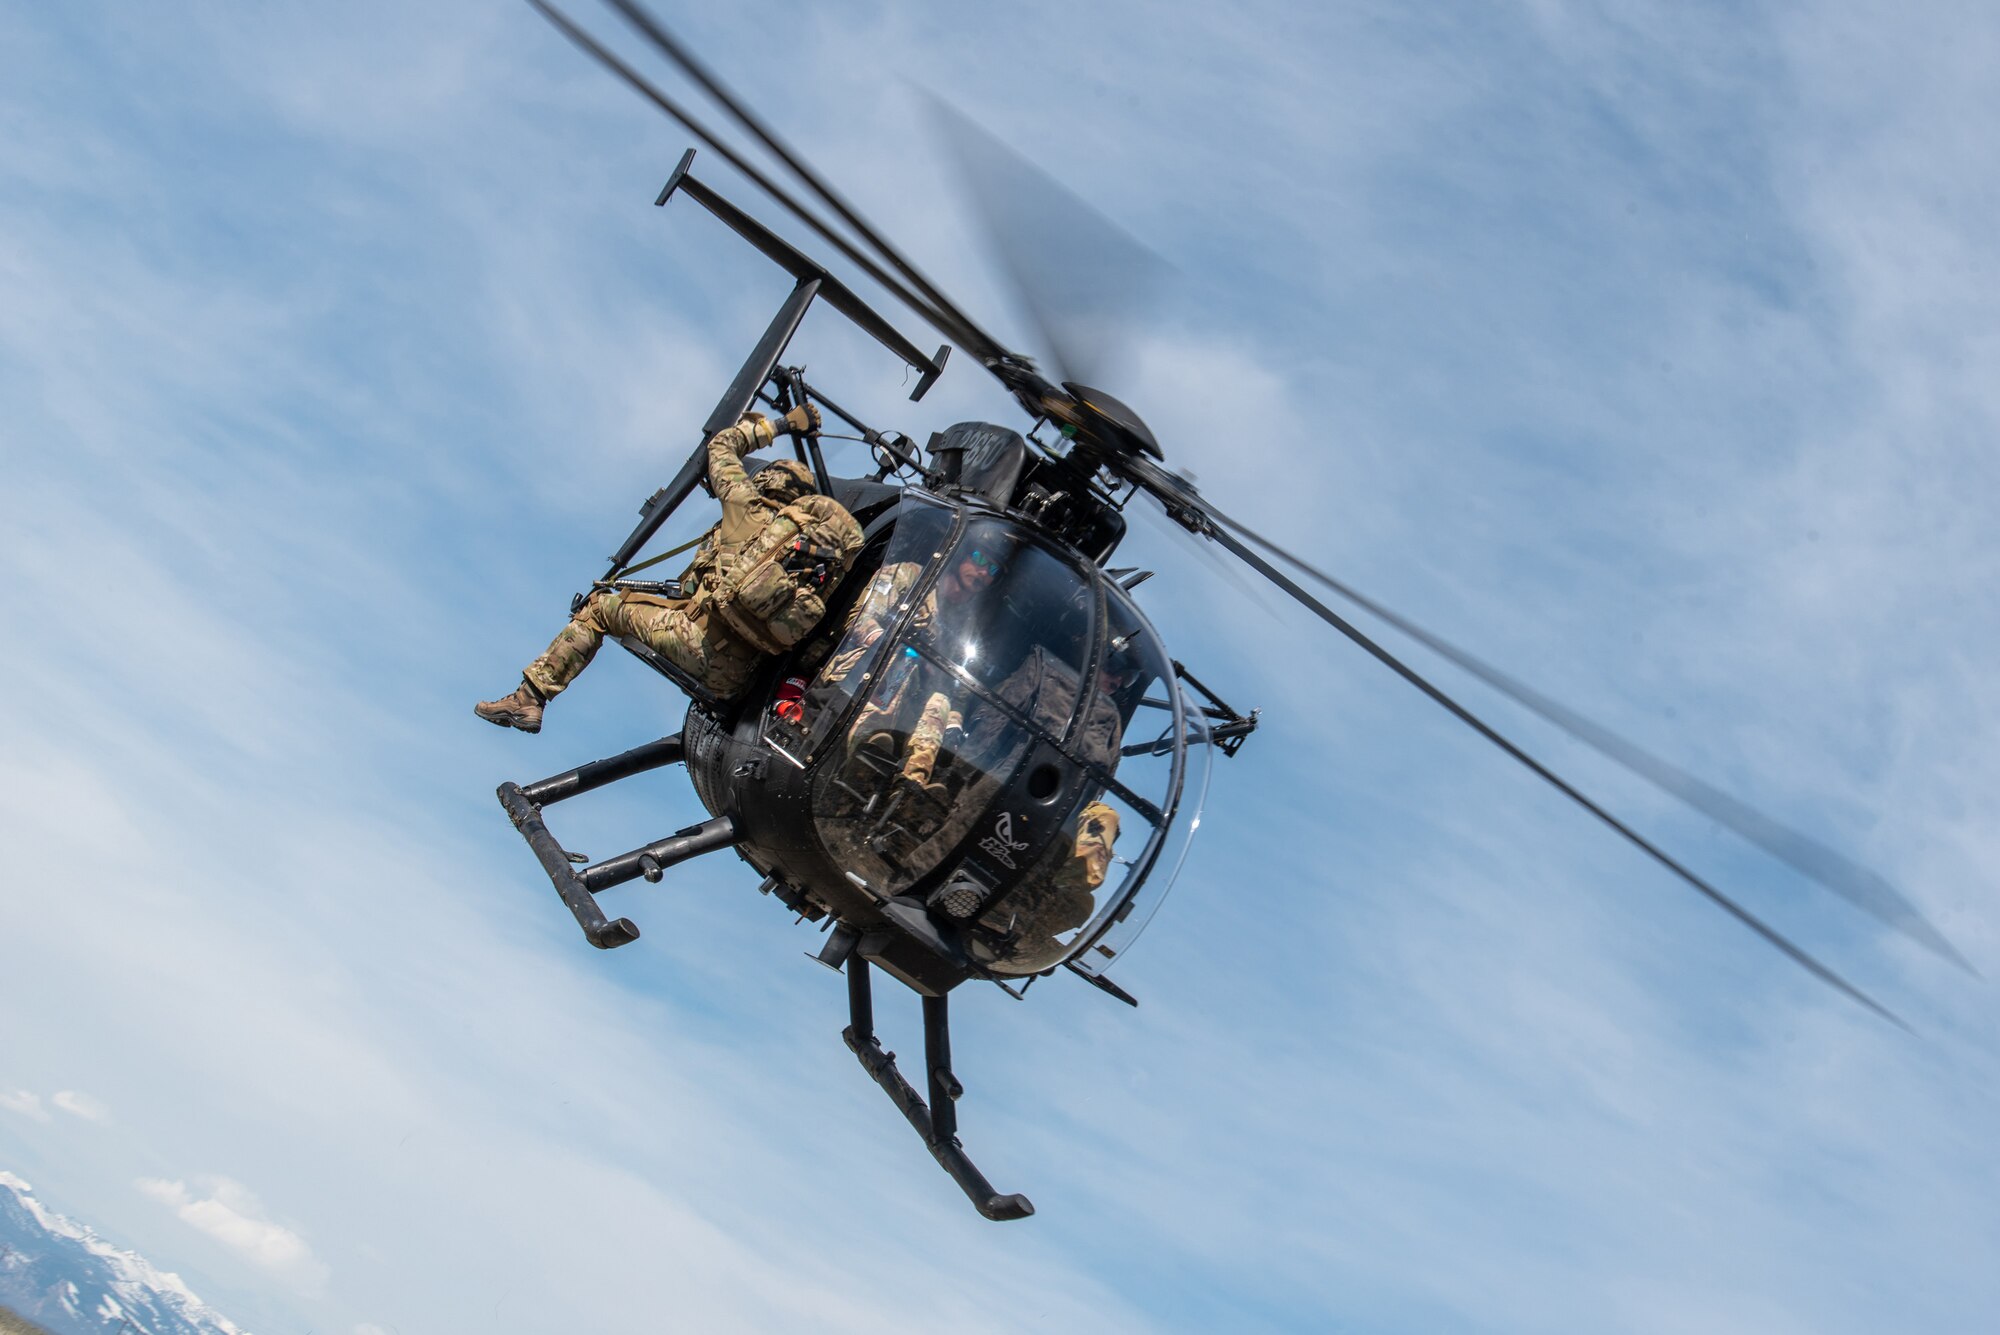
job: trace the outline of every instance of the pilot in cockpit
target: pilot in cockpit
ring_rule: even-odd
[[[939,751],[962,730],[963,716],[954,704],[949,678],[906,650],[903,656],[882,667],[885,681],[864,706],[847,734],[849,755],[872,746],[895,762],[898,782],[938,803],[943,795],[934,792],[933,778]],[[840,684],[894,620],[897,603],[923,572],[920,563],[904,562],[882,568],[852,615],[841,650],[818,675],[821,686]],[[999,578],[1005,567],[999,554],[969,547],[942,572],[912,618],[912,635],[928,636],[939,619],[939,608],[973,600]]]

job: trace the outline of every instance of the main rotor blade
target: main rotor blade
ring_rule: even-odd
[[[765,147],[922,296],[935,313],[942,313],[959,332],[948,335],[987,365],[1013,355],[969,317],[876,230],[757,115],[727,89],[699,58],[634,0],[607,0],[627,21]]]
[[[1234,593],[1248,603],[1253,603],[1282,624],[1289,612],[1274,595],[1266,582],[1253,580],[1250,575],[1234,562],[1213,559],[1213,554],[1202,537],[1177,524],[1168,526],[1170,532],[1177,535],[1176,541],[1190,551],[1201,553],[1202,563],[1214,571],[1217,577],[1229,584]]]
[[[960,326],[954,319],[912,292],[779,184],[711,132],[700,120],[629,66],[547,0],[528,0],[529,4],[578,47],[652,103],[744,175],[947,338],[972,351],[985,336],[969,326]]]
[[[1198,495],[1190,485],[1142,457],[1122,461],[1122,466],[1173,513],[1192,514],[1207,519],[1206,534],[1446,710],[1724,910],[1817,979],[1906,1032],[1913,1032],[1901,1018],[1852,984],[1573,786],[1406,664],[1275,567],[1233,531],[1241,527]]]
[[[1645,750],[1436,635],[1236,522],[1218,516],[1218,520],[1243,538],[1399,630],[1694,809],[1714,819],[1784,863],[1975,977],[1978,970],[1884,877]]]
[[[975,204],[995,258],[1011,279],[1023,311],[1033,320],[1043,345],[1053,356],[1056,382],[1077,381],[1108,390],[1115,369],[1108,354],[1149,306],[1149,300],[1169,272],[1169,265],[1087,203],[936,94],[926,92],[934,127]]]

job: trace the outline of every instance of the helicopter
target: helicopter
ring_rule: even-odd
[[[635,639],[620,644],[690,697],[680,732],[531,783],[501,783],[498,799],[589,942],[609,950],[638,939],[638,926],[604,911],[599,894],[728,848],[762,877],[759,890],[826,933],[815,959],[846,976],[850,1018],[842,1038],[983,1217],[1011,1221],[1035,1213],[1025,1194],[996,1192],[959,1140],[949,998],[965,982],[991,982],[1019,998],[1039,979],[1067,972],[1129,1006],[1139,1002],[1108,976],[1158,908],[1189,850],[1216,755],[1233,758],[1259,725],[1172,656],[1135,597],[1150,572],[1112,564],[1136,502],[1255,573],[1828,986],[1900,1028],[1904,1021],[1491,726],[1314,592],[1315,588],[1377,619],[1965,970],[1967,961],[1886,880],[1603,728],[1256,533],[1206,499],[1132,407],[1060,369],[1075,362],[1075,339],[1055,326],[1056,295],[1030,262],[1003,262],[1054,355],[1044,365],[1002,343],[955,304],[636,0],[605,2],[799,184],[774,178],[548,0],[528,1],[572,42],[691,134],[947,342],[928,355],[838,276],[695,175],[690,147],[653,202],[691,201],[791,277],[794,284],[701,428],[704,441],[762,404],[783,413],[808,403],[853,429],[875,467],[859,478],[833,475],[815,431],[794,437],[798,458],[860,524],[864,547],[811,634],[765,662],[745,690],[725,700]],[[990,373],[1026,418],[1025,428],[963,421],[919,445],[896,431],[872,428],[785,362],[794,334],[816,301],[834,310],[917,374],[909,399],[921,402],[957,350]],[[547,827],[547,807],[670,764],[683,764],[709,819],[594,864],[564,848]],[[671,481],[650,496],[595,588],[677,594],[679,583],[633,578],[673,553],[639,557],[703,482],[707,454],[698,446]],[[879,970],[921,998],[925,1089],[915,1088],[875,1034],[873,976]],[[1077,203],[1027,169],[1031,202],[1075,213]],[[938,750],[928,774],[913,782],[904,763],[922,735]]]

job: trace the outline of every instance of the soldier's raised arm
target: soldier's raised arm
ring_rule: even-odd
[[[725,545],[740,543],[753,536],[760,526],[754,502],[759,498],[741,461],[745,455],[772,443],[776,434],[773,424],[761,414],[751,413],[734,425],[717,432],[707,443],[709,486],[722,508],[722,516],[717,535],[719,542]]]
[[[759,495],[741,461],[747,454],[771,444],[781,432],[796,434],[818,429],[821,420],[815,407],[805,404],[774,420],[755,412],[747,413],[741,421],[716,433],[707,443],[709,483],[723,510],[717,538],[725,546],[747,541],[760,531],[765,521]]]

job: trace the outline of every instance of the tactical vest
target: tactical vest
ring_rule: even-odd
[[[754,540],[714,563],[708,609],[731,631],[762,652],[777,654],[794,646],[824,617],[827,599],[851,567],[864,541],[858,524],[841,504],[825,496],[809,495],[781,508]]]
[[[720,572],[733,566],[736,555],[745,544],[733,544],[726,549],[719,542],[719,525],[712,528],[705,535],[694,556],[680,578],[680,582],[689,597],[714,586]]]

